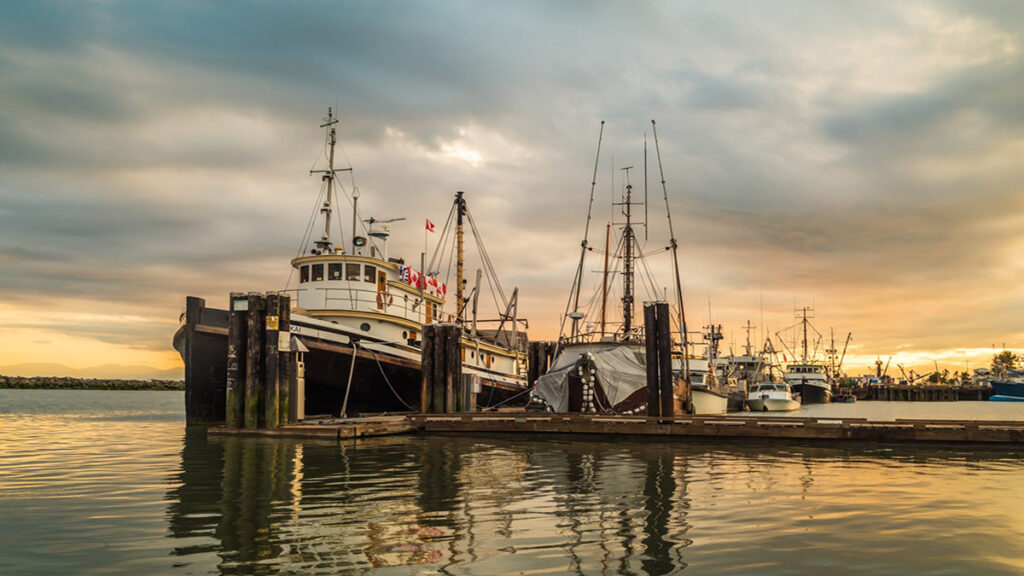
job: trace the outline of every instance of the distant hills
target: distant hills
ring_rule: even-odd
[[[0,366],[0,375],[30,377],[66,377],[86,379],[147,380],[184,380],[184,368],[176,368],[163,370],[143,365],[130,365],[106,364],[85,368],[74,368],[57,363],[21,363],[12,365]]]

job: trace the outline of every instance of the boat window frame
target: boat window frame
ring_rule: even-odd
[[[309,265],[302,265],[300,268],[300,276],[299,283],[305,283],[309,281],[310,273],[309,269]]]
[[[323,263],[315,263],[311,265],[311,281],[315,282],[324,280],[324,267]]]
[[[342,280],[342,263],[328,263],[328,274],[327,276],[329,280]]]
[[[358,263],[348,262],[345,263],[344,280],[347,281],[358,281],[362,272],[362,266]]]
[[[376,267],[365,263],[363,271],[364,277],[363,275],[364,282],[369,283],[374,283],[376,278]]]

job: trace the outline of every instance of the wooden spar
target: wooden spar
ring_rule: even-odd
[[[265,317],[265,350],[264,359],[265,365],[263,387],[263,410],[262,419],[264,428],[274,428],[278,427],[279,401],[278,358],[279,298],[276,292],[268,292],[265,297],[266,301],[267,313]]]
[[[659,302],[654,305],[657,319],[657,336],[658,358],[661,410],[660,408],[660,417],[674,417],[674,383],[672,377],[671,354],[671,322],[668,302]]]
[[[245,390],[244,415],[244,427],[254,429],[259,428],[262,366],[262,346],[265,310],[265,300],[260,294],[252,292],[247,295],[248,304]]]
[[[278,425],[288,424],[290,411],[289,392],[292,385],[292,381],[295,376],[292,359],[296,353],[290,349],[290,340],[291,336],[290,327],[290,297],[286,295],[279,295],[279,333],[287,346],[282,349],[279,344],[278,381],[279,388],[278,403]]]
[[[559,333],[559,338],[556,342],[553,354],[557,356],[564,330],[566,318],[570,317],[570,313],[578,312],[584,262],[588,246],[589,227],[591,219],[597,173],[603,136],[604,121],[601,120],[598,143],[593,173],[584,235],[581,245],[581,253],[572,289],[570,293],[570,300],[567,304],[565,312],[562,317]],[[576,338],[577,322],[574,318],[571,337]]]
[[[245,300],[245,295],[241,293],[230,293],[227,366],[226,377],[226,425],[231,428],[241,428],[244,424],[245,391],[246,323],[247,312],[242,305]]]
[[[673,265],[675,277],[675,287],[677,304],[679,313],[680,340],[682,348],[683,377],[686,383],[687,396],[686,401],[688,406],[691,401],[689,394],[689,386],[690,380],[688,331],[683,302],[680,274],[678,260],[678,243],[675,237],[667,193],[667,189],[660,152],[660,148],[656,130],[655,122],[652,118],[652,133],[654,138],[660,178],[666,209],[666,214],[669,226],[670,239],[673,257]]]
[[[654,417],[660,416],[661,406],[660,394],[661,390],[660,379],[658,336],[656,312],[654,304],[648,304],[644,306],[646,367],[646,379],[648,395],[647,408],[647,415]]]
[[[611,223],[606,224],[606,239],[604,259],[604,266],[602,280],[601,317],[601,337],[603,338],[606,332],[606,316],[608,289],[609,256],[610,246],[610,237]]]
[[[465,204],[462,191],[457,191],[455,200],[456,216],[456,231],[457,255],[456,278],[456,303],[457,321],[460,325],[464,325],[465,321],[464,300],[464,244],[463,223],[465,211]]]

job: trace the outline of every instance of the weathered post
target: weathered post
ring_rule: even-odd
[[[462,327],[457,325],[448,325],[444,327],[446,334],[446,358],[445,367],[446,413],[462,412],[463,392],[461,362],[461,339]]]
[[[279,313],[279,296],[274,292],[267,292],[266,297],[265,336],[265,353],[264,358],[265,364],[263,394],[263,427],[268,428],[278,428],[279,400],[278,375],[278,353]]]
[[[227,358],[226,385],[226,425],[230,428],[240,428],[244,426],[245,382],[246,335],[247,300],[244,293],[231,293],[229,303],[228,349]]]
[[[247,299],[248,313],[247,328],[246,368],[244,419],[244,428],[257,428],[259,424],[262,375],[263,369],[262,361],[264,324],[265,320],[265,300],[260,294],[253,292],[248,294]]]
[[[292,384],[294,366],[291,360],[294,354],[291,350],[290,341],[290,297],[282,294],[279,298],[279,338],[278,351],[279,355],[278,368],[278,425],[289,424],[289,394]]]
[[[645,331],[646,376],[648,396],[647,407],[647,415],[656,417],[661,415],[661,402],[660,395],[661,387],[660,380],[661,372],[659,367],[660,363],[656,309],[654,304],[645,304],[644,309]]]
[[[422,381],[421,390],[421,412],[425,414],[434,413],[433,406],[433,373],[435,337],[435,327],[432,325],[426,325],[422,327],[421,342],[421,377]]]
[[[668,302],[660,302],[655,305],[657,328],[657,338],[660,393],[660,417],[674,417],[674,384],[672,376],[670,314]]]
[[[442,327],[438,325],[434,325],[434,333],[433,358],[431,377],[432,381],[431,387],[432,389],[432,409],[434,413],[444,413],[446,404],[445,401],[445,389],[444,385],[446,356],[444,338]]]

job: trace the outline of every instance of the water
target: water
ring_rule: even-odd
[[[93,392],[0,390],[0,574],[694,574],[1024,574],[1024,458],[1019,448],[926,447],[901,445],[795,445],[743,441],[633,441],[511,437],[405,436],[342,443],[206,437],[202,429],[185,430],[180,392]],[[960,413],[1006,420],[985,403],[959,403]],[[859,410],[941,407],[952,405],[860,403]]]

